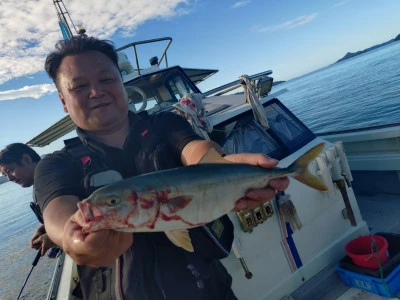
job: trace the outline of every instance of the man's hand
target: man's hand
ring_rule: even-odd
[[[86,234],[82,232],[83,217],[80,211],[78,209],[65,224],[64,229],[64,235],[62,246],[64,251],[79,265],[88,265],[94,267],[104,266],[112,263],[130,247],[133,241],[133,234],[111,230],[102,230],[97,232]]]
[[[33,235],[30,241],[30,244],[31,248],[38,250],[41,246],[34,242],[39,238],[39,237],[46,233],[45,228],[43,224],[41,224],[36,230]]]
[[[88,265],[94,267],[104,266],[113,263],[115,259],[130,247],[133,241],[133,234],[108,230],[104,230],[88,234],[82,233],[82,225],[85,223],[83,217],[77,206],[79,198],[75,196],[61,196],[54,199],[48,204],[43,214],[45,222],[46,230],[49,235],[56,244],[63,248],[63,251],[69,255],[78,265]]]
[[[48,250],[55,245],[50,238],[46,233],[44,225],[40,225],[34,233],[30,241],[30,244],[31,248],[38,250],[41,248],[41,256],[44,256],[47,251]]]
[[[234,210],[242,210],[253,209],[259,206],[263,202],[273,199],[277,190],[280,191],[285,190],[289,184],[289,180],[286,176],[282,178],[276,178],[269,181],[267,188],[257,189],[251,189],[246,192],[245,196],[237,201]],[[266,168],[272,168],[277,166],[278,162],[277,160],[269,158],[262,154],[240,153],[242,154],[233,154],[225,156],[224,158],[232,162],[239,163],[244,163],[259,166]]]
[[[243,210],[256,208],[263,202],[273,199],[277,190],[280,191],[285,190],[289,184],[289,179],[286,177],[273,179],[271,180],[266,188],[258,189],[250,189],[246,192],[245,196],[237,201],[234,210]],[[215,151],[220,154],[224,152],[219,145],[212,141],[206,140],[194,140],[186,145],[183,150],[181,158],[184,165],[189,165],[199,163],[199,161],[214,163],[220,162],[221,157],[218,156],[217,159],[211,158],[206,158],[212,160],[204,161],[205,155],[210,151]],[[277,166],[278,162],[277,160],[269,158],[262,154],[241,153],[239,154],[233,154],[225,156],[224,159],[235,163],[242,163],[259,166],[266,168],[272,168]]]

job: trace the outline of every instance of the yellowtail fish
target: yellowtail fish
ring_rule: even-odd
[[[308,165],[325,148],[323,143],[316,146],[299,158],[287,168],[266,168],[245,164],[232,163],[220,157],[215,150],[208,153],[201,162],[217,161],[217,163],[202,163],[138,176],[120,181],[101,188],[92,193],[88,198],[78,203],[79,208],[85,221],[82,231],[88,233],[106,229],[129,232],[140,232],[163,231],[173,243],[189,251],[193,249],[187,229],[203,225],[212,221],[231,211],[235,206],[236,201],[244,196],[248,189],[266,187],[271,179],[290,176],[315,189],[326,192],[327,188],[321,180],[308,171]]]

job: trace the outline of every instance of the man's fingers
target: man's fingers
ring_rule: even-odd
[[[272,179],[269,183],[269,185],[270,187],[279,191],[283,191],[284,190],[288,187],[289,183],[289,179],[288,177],[284,177],[282,178],[278,178]]]
[[[276,160],[268,157],[262,154],[257,154],[247,153],[245,154],[234,154],[225,156],[224,158],[232,162],[239,163],[243,163],[247,164],[256,165],[266,168],[272,168],[278,165],[278,161]]]
[[[264,202],[273,199],[275,196],[275,189],[269,188],[265,188],[267,189],[252,189],[246,192],[245,197],[242,198],[237,201],[235,205],[234,211],[241,210],[253,209],[257,207],[263,203]]]

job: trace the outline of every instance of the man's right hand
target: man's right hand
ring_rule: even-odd
[[[133,244],[133,234],[108,230],[104,230],[88,234],[82,233],[83,217],[77,206],[79,198],[75,196],[59,196],[50,201],[43,213],[47,233],[56,244],[63,248],[63,251],[69,255],[78,265],[86,265],[96,267],[108,265],[112,263]]]
[[[103,230],[87,234],[82,232],[83,217],[79,209],[66,223],[64,227],[63,250],[79,265],[88,265],[94,267],[98,267],[111,264],[131,246],[133,241],[133,233],[120,232],[112,230]]]

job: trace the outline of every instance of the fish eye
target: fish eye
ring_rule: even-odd
[[[113,206],[117,205],[119,201],[115,198],[112,198],[108,200],[108,204],[111,206]]]

